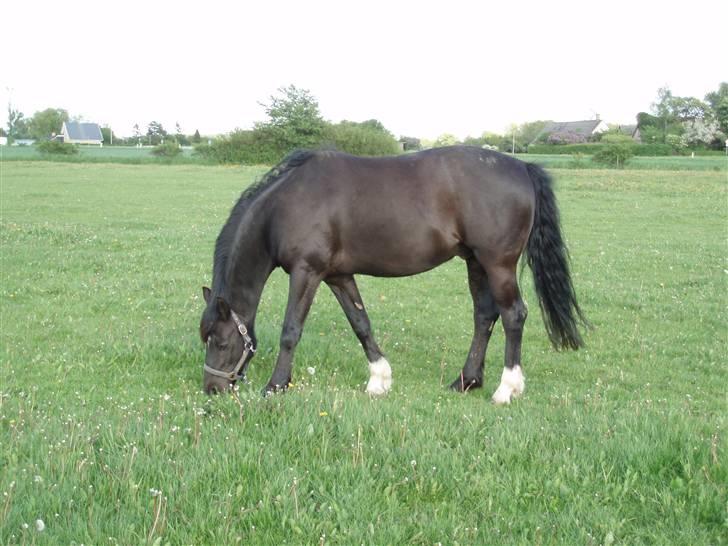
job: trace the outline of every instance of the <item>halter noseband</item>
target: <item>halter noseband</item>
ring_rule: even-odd
[[[222,377],[231,381],[236,381],[244,378],[245,374],[240,372],[250,352],[254,354],[256,350],[246,327],[234,311],[231,310],[231,316],[237,327],[238,331],[242,337],[244,342],[244,350],[235,368],[231,372],[226,372],[212,368],[205,363],[203,368],[205,372],[215,376]]]

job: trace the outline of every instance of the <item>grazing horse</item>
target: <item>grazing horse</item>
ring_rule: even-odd
[[[465,366],[450,387],[460,392],[482,386],[485,353],[494,324],[500,316],[506,336],[504,371],[492,401],[503,405],[522,393],[526,385],[521,367],[521,340],[527,309],[517,285],[516,266],[524,250],[533,273],[536,292],[550,339],[555,347],[577,349],[583,343],[577,326],[586,323],[577,302],[568,267],[568,254],[562,237],[551,179],[542,168],[496,152],[473,147],[455,146],[390,157],[366,158],[330,151],[296,151],[267,173],[259,182],[242,193],[215,243],[212,288],[202,288],[206,306],[200,323],[200,335],[207,348],[203,376],[205,392],[223,392],[243,377],[256,348],[255,318],[263,287],[274,268],[282,267],[289,276],[289,293],[276,365],[264,393],[285,390],[291,381],[292,359],[317,288],[323,280],[332,290],[362,345],[369,363],[370,378],[365,391],[375,396],[387,392],[393,383],[390,365],[373,337],[368,316],[353,275],[358,274],[385,277],[408,276],[427,271],[457,256],[465,260],[474,308],[474,334]]]

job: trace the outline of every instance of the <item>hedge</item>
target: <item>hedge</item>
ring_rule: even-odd
[[[528,153],[535,154],[543,154],[566,155],[578,154],[593,155],[601,152],[610,144],[598,143],[582,143],[584,144],[561,145],[533,144],[528,147]],[[666,144],[645,144],[635,143],[629,145],[634,156],[663,156],[676,155],[672,147]]]

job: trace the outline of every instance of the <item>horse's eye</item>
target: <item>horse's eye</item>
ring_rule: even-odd
[[[224,344],[219,344],[218,347],[221,350],[225,350],[227,349],[229,345],[226,343]]]

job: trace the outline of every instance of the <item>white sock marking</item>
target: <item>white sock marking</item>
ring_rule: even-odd
[[[520,365],[516,365],[511,369],[504,367],[501,379],[501,383],[493,395],[492,399],[495,404],[509,404],[512,397],[516,397],[522,394],[525,389],[525,378],[522,372]]]
[[[365,391],[371,395],[381,395],[390,390],[392,383],[392,373],[390,365],[384,357],[382,357],[375,362],[369,364],[370,378]]]

